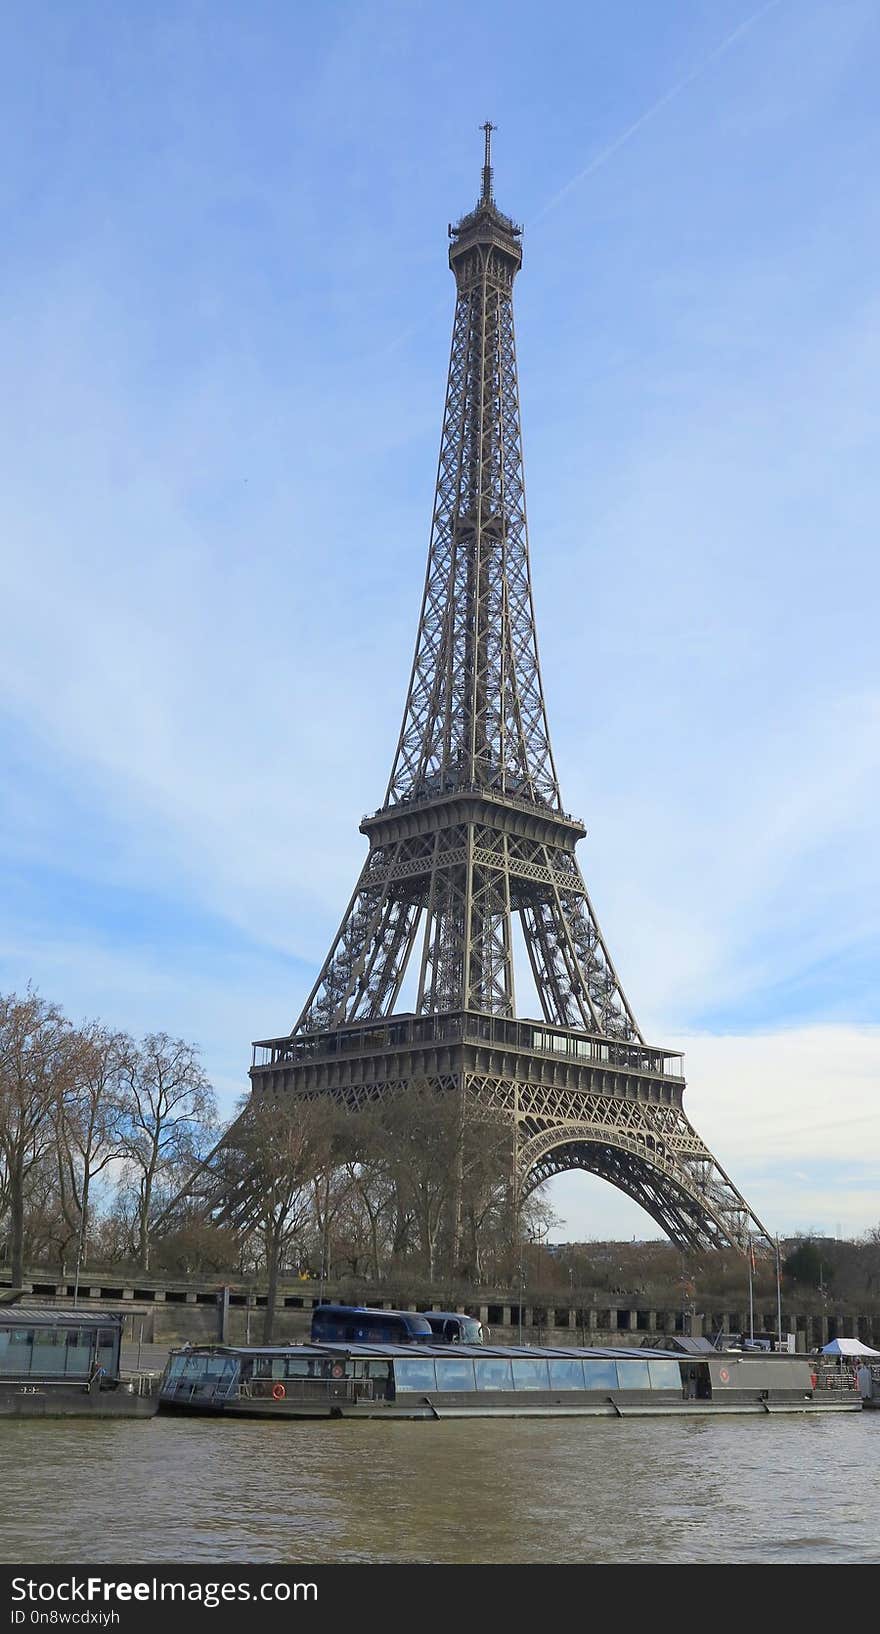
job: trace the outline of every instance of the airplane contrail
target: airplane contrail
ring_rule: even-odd
[[[600,168],[638,131],[687,88],[730,48],[739,38],[779,4],[781,0],[768,0],[765,4],[742,22],[730,33],[687,75],[670,88],[556,193],[533,218],[533,222],[539,221],[558,205],[574,188]]]

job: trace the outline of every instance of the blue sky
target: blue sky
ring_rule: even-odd
[[[560,3],[158,3],[142,8],[7,3],[0,77],[0,198],[6,230],[0,268],[0,756],[0,987],[36,985],[75,1015],[197,1039],[227,1108],[244,1087],[250,1040],[291,1026],[340,917],[365,850],[356,821],[381,800],[399,727],[424,567],[454,293],[446,261],[446,224],[472,205],[479,181],[481,120],[495,120],[496,195],[525,228],[517,317],[534,584],[549,718],[566,803],[588,823],[580,860],[625,986],[648,1037],[687,1050],[689,1114],[770,1228],[862,1231],[879,1220],[880,664],[877,639],[880,336],[877,0]],[[553,1183],[562,1237],[654,1234],[651,1223],[610,1188],[577,1174]]]

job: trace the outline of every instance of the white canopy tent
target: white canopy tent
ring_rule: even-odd
[[[832,1356],[851,1358],[873,1357],[880,1360],[880,1351],[870,1348],[857,1339],[847,1338],[836,1338],[822,1348],[822,1354]]]

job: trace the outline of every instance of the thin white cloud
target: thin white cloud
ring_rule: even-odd
[[[575,188],[608,163],[610,159],[646,125],[696,81],[760,20],[780,4],[780,0],[768,0],[765,4],[730,31],[714,49],[704,57],[694,69],[676,82],[560,188],[537,212],[531,220],[536,224],[557,207]]]

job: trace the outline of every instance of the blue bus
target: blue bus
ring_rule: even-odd
[[[424,1343],[463,1344],[483,1344],[486,1340],[486,1333],[479,1319],[460,1313],[430,1310],[422,1314],[365,1307],[326,1304],[313,1310],[310,1338],[313,1343],[396,1344]]]
[[[316,1307],[312,1312],[311,1339],[312,1343],[367,1344],[396,1344],[431,1343],[434,1339],[433,1331],[426,1317],[412,1312],[327,1304]]]

